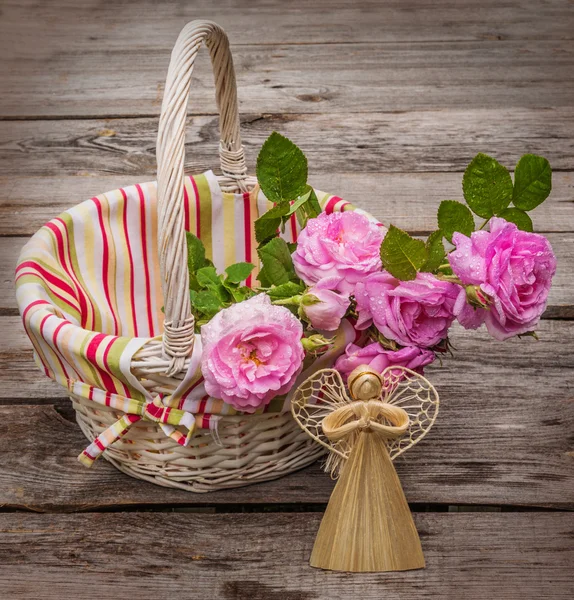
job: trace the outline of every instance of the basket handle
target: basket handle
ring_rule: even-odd
[[[192,352],[194,340],[194,319],[191,312],[184,216],[184,181],[185,131],[188,102],[195,59],[203,42],[209,48],[215,81],[217,105],[220,113],[220,142],[219,151],[223,185],[227,184],[236,190],[247,191],[245,158],[240,136],[235,75],[227,36],[222,28],[209,20],[196,20],[187,24],[180,33],[172,53],[166,82],[159,123],[157,144],[158,188],[158,242],[165,317],[163,340],[163,355],[170,361],[166,374],[170,376],[182,370],[186,357]]]

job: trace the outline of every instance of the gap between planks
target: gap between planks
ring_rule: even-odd
[[[332,174],[353,172],[358,175],[373,173],[431,173],[462,172],[477,152],[491,153],[503,164],[512,168],[524,152],[546,155],[555,171],[571,171],[574,157],[574,108],[564,107],[549,109],[459,109],[399,112],[393,114],[373,113],[358,115],[340,113],[271,115],[266,113],[242,115],[242,133],[248,165],[252,173],[259,147],[273,130],[280,131],[301,147],[307,156],[312,174]],[[157,119],[101,119],[88,120],[40,121],[0,121],[1,154],[0,176],[56,176],[124,175],[128,180],[147,172],[153,180],[156,168]],[[186,172],[199,173],[218,166],[218,119],[214,116],[193,117],[188,118]]]
[[[176,504],[163,504],[143,503],[124,506],[97,507],[91,506],[84,510],[80,507],[70,512],[50,509],[40,510],[24,506],[10,506],[0,505],[0,513],[47,514],[71,514],[132,513],[148,512],[157,513],[232,514],[273,513],[324,513],[328,503],[285,503],[268,501],[261,503],[247,503],[227,504],[213,503],[197,504],[192,502]],[[428,503],[408,503],[410,511],[414,513],[549,513],[574,512],[574,508],[570,509],[547,507],[512,505],[457,504]]]

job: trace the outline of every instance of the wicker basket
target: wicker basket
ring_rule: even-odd
[[[194,61],[203,42],[210,50],[220,114],[220,152],[222,176],[209,175],[221,194],[245,199],[256,193],[258,202],[267,202],[258,190],[255,178],[248,177],[240,138],[235,78],[227,37],[220,27],[209,21],[192,21],[182,30],[172,54],[160,118],[158,140],[157,222],[144,222],[145,211],[156,210],[155,182],[113,191],[74,207],[42,228],[23,249],[17,273],[17,297],[27,332],[34,345],[37,364],[50,376],[69,389],[80,427],[92,443],[81,460],[90,464],[100,453],[120,470],[132,476],[161,485],[199,492],[239,486],[280,477],[312,462],[325,451],[299,428],[288,410],[288,399],[275,410],[250,415],[238,414],[230,407],[214,400],[219,409],[209,416],[204,405],[187,404],[181,388],[190,389],[201,351],[199,337],[195,335],[190,303],[185,232],[189,225],[189,186],[194,182],[184,176],[184,149],[186,114]],[[150,327],[138,326],[138,317],[128,326],[109,287],[120,287],[126,252],[117,252],[121,240],[119,215],[122,209],[126,233],[130,226],[132,205],[141,207],[142,236],[153,236],[157,256],[142,243],[143,256],[127,245],[131,268],[132,309],[134,292],[140,273],[161,279],[162,294],[157,291],[158,300],[141,305],[149,317]],[[74,262],[70,249],[92,236],[89,229],[98,218],[102,224],[92,259]],[[335,353],[305,367],[305,376],[335,360]],[[330,210],[350,209],[339,198],[322,195]],[[338,351],[342,351],[346,341],[344,332],[338,336]],[[105,307],[90,312],[90,303]],[[94,268],[97,278],[85,271]]]

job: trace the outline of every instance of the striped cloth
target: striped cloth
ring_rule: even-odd
[[[126,416],[101,435],[80,457],[88,465],[111,443],[126,433],[134,422],[141,419],[157,422],[164,432],[183,445],[187,444],[196,427],[215,429],[220,416],[238,414],[231,406],[206,394],[200,369],[202,340],[197,336],[188,372],[174,393],[168,397],[154,396],[141,385],[130,371],[132,357],[151,338],[161,337],[163,322],[163,304],[157,248],[157,182],[150,182],[108,192],[73,207],[43,226],[23,248],[16,271],[17,300],[25,329],[34,347],[35,361],[44,373],[74,394],[125,412]],[[257,267],[246,283],[253,284],[259,267],[253,223],[271,205],[258,188],[246,194],[223,193],[213,172],[209,172],[185,179],[185,226],[203,241],[207,254],[219,272],[238,261],[253,262]],[[317,367],[329,366],[354,337],[353,328],[347,323],[339,330],[333,350],[321,358],[320,363],[306,368],[301,377],[307,376]],[[315,191],[325,212],[360,210],[338,197]],[[289,409],[289,396],[275,399],[260,412],[281,412]],[[294,215],[282,236],[289,242],[296,241],[299,229]],[[169,414],[158,410],[159,405],[170,409]]]

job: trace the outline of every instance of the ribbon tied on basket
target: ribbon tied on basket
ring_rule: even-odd
[[[86,466],[90,467],[99,456],[112,444],[125,436],[133,424],[141,420],[159,424],[165,434],[183,446],[187,446],[196,428],[196,415],[180,409],[164,405],[161,395],[156,395],[151,402],[123,398],[109,398],[116,395],[107,394],[107,405],[116,406],[121,410],[125,410],[125,414],[113,424],[97,436],[91,444],[78,456],[78,460]],[[187,429],[187,434],[182,433],[176,426],[182,426]],[[118,399],[123,405],[118,407]],[[125,406],[126,401],[129,406]]]
[[[433,425],[438,412],[439,400],[436,390],[423,376],[407,368],[395,366],[387,368],[381,375],[367,366],[360,366],[348,376],[348,394],[340,374],[334,368],[319,371],[302,383],[294,393],[291,406],[294,418],[307,434],[330,450],[325,467],[338,480],[321,523],[310,560],[311,566],[331,570],[361,572],[393,571],[423,568],[425,564],[419,537],[392,460],[422,439]]]

